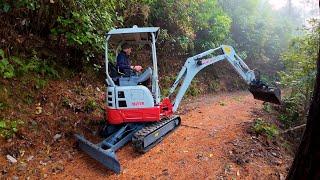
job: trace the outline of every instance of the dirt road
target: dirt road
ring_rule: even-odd
[[[118,158],[122,166],[122,171],[119,175],[107,170],[101,165],[83,153],[76,150],[72,161],[64,161],[63,166],[63,171],[55,175],[48,175],[52,178],[75,179],[141,179],[222,179],[279,179],[283,178],[292,158],[284,153],[281,148],[275,148],[265,147],[257,140],[246,132],[249,123],[257,116],[256,112],[262,111],[262,102],[253,99],[250,93],[244,92],[230,93],[232,94],[213,95],[202,97],[196,100],[191,100],[183,103],[183,110],[181,110],[182,126],[166,138],[157,146],[145,154],[135,153],[129,144],[117,152]]]

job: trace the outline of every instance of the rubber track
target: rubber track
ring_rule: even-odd
[[[133,147],[134,147],[136,151],[144,153],[146,152],[159,143],[160,143],[163,138],[175,130],[181,123],[180,117],[179,116],[175,116],[173,117],[164,119],[160,121],[146,126],[140,130],[136,132],[133,136],[132,141]],[[172,121],[174,121],[177,119],[179,120],[179,124],[173,129],[171,130],[161,137],[160,137],[153,142],[153,143],[146,147],[144,147],[144,139],[150,135],[151,135],[156,131],[167,124]]]

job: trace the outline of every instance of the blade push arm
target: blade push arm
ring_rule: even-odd
[[[253,70],[250,70],[248,66],[244,62],[235,52],[231,46],[223,45],[215,49],[211,49],[200,54],[188,58],[185,63],[178,75],[176,80],[171,88],[169,92],[170,97],[182,80],[179,90],[173,103],[173,113],[177,110],[180,103],[192,80],[198,72],[199,72],[204,68],[215,63],[223,60],[227,60],[232,66],[239,75],[245,80],[248,85],[255,80],[255,76]],[[213,54],[218,51],[224,52],[220,55],[213,56]]]

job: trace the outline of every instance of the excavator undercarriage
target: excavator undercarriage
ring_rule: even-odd
[[[119,130],[114,133],[110,135],[104,140],[98,144],[94,144],[83,137],[79,135],[75,135],[79,147],[90,156],[98,161],[111,170],[117,173],[120,173],[121,167],[119,162],[115,154],[116,151],[130,141],[132,141],[133,146],[136,151],[141,153],[145,153],[162,141],[164,137],[173,132],[176,128],[180,126],[181,120],[179,116],[174,116],[170,118],[163,118],[160,122],[135,124],[135,123],[123,125]]]

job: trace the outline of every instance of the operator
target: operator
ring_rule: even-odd
[[[132,51],[132,46],[126,43],[125,42],[122,46],[122,51],[118,54],[117,58],[117,62],[116,66],[119,71],[120,72],[124,74],[124,76],[128,77],[132,77],[134,76],[136,78],[130,78],[129,81],[134,81],[135,84],[141,84],[146,86],[150,83],[150,79],[152,75],[152,69],[149,67],[144,70],[144,72],[141,72],[143,68],[140,65],[136,66],[131,66],[131,64],[129,58],[130,55]]]
[[[137,72],[141,72],[142,69],[144,69],[140,66],[131,66],[131,64],[129,58],[130,55],[132,51],[132,47],[129,44],[125,43],[122,46],[122,50],[119,54],[118,53],[116,66],[120,72],[125,74],[125,76],[130,76],[134,74],[132,71],[133,70]]]

